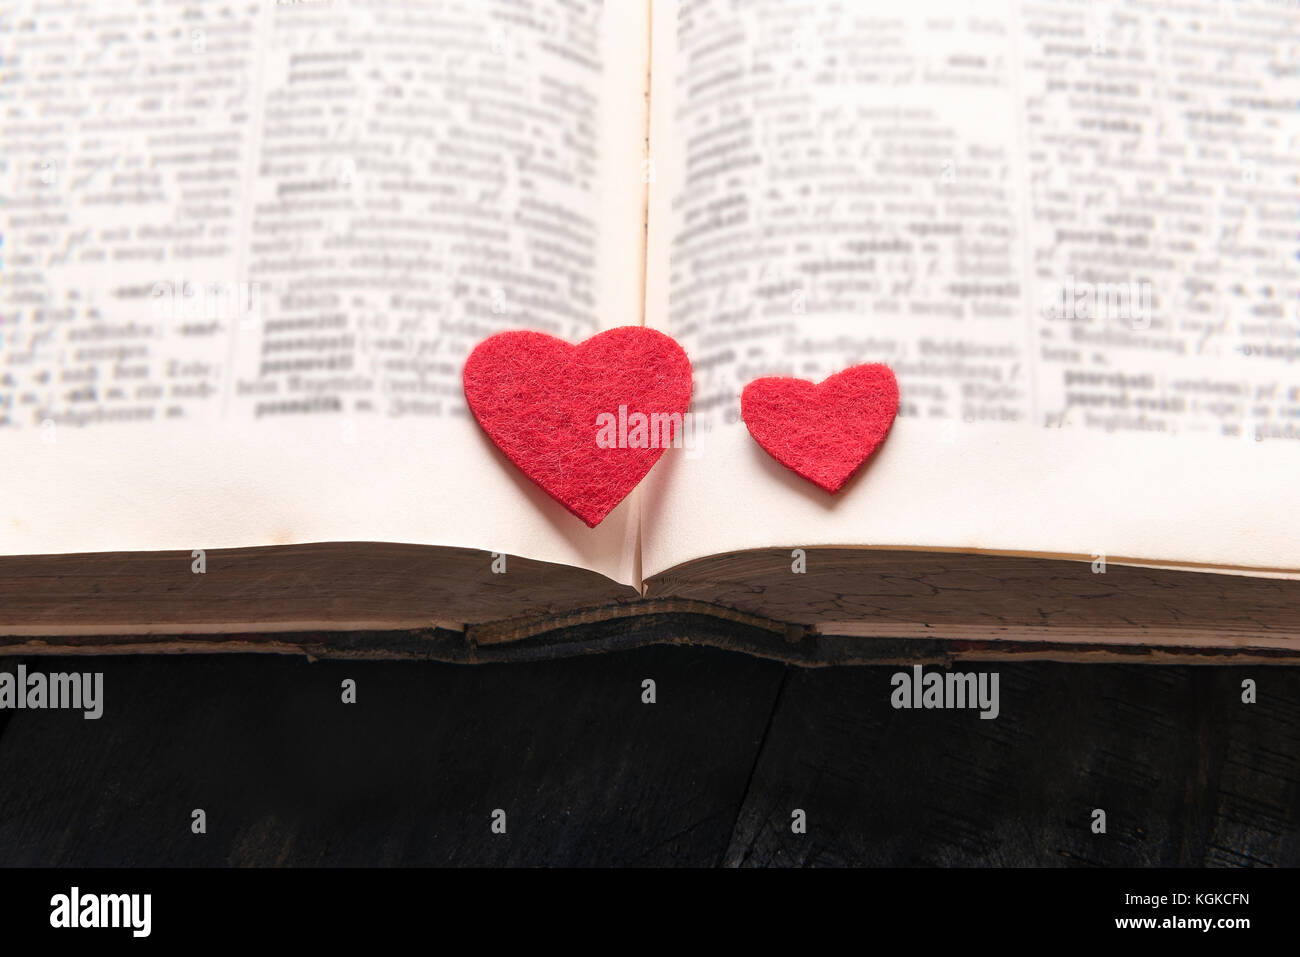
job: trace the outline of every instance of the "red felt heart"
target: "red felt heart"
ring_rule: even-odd
[[[750,432],[762,448],[788,468],[831,493],[837,492],[884,440],[897,413],[900,395],[894,374],[886,365],[861,363],[835,374],[818,384],[790,377],[769,377],[752,380],[741,393],[741,414]]]
[[[533,481],[588,525],[594,528],[642,480],[669,444],[682,445],[682,421],[690,400],[692,381],[690,362],[681,347],[668,335],[642,327],[621,327],[603,332],[577,345],[540,332],[519,331],[496,334],[476,345],[463,367],[463,385],[470,409],[491,440]]]

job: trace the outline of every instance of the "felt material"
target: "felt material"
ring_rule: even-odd
[[[471,411],[494,444],[533,481],[589,526],[594,528],[642,480],[669,444],[681,442],[681,422],[690,401],[692,378],[690,362],[681,347],[668,335],[644,327],[620,327],[603,332],[577,345],[534,331],[503,332],[480,342],[468,357],[463,370],[464,391]],[[658,425],[651,429],[638,416]]]
[[[883,442],[898,411],[899,393],[895,376],[885,364],[862,364],[848,368],[815,385],[810,381],[787,377],[769,377],[752,380],[741,393],[741,413],[750,433],[763,449],[788,468],[831,493],[835,493]]]

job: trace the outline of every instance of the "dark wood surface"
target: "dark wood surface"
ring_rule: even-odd
[[[1252,865],[1300,865],[1300,668],[1029,663],[964,665],[1001,673],[1001,716],[991,722],[970,711],[895,711],[888,702],[895,665],[808,669],[710,648],[660,646],[550,661],[472,665],[419,662],[327,661],[260,655],[23,658],[30,669],[105,671],[106,709],[99,722],[60,712],[0,712],[0,864],[11,865]],[[1096,836],[1088,829],[1093,808],[1106,809],[1109,832]],[[507,834],[492,835],[489,815],[498,807],[507,811]],[[1259,703],[1240,703],[1242,678],[1258,681]],[[358,704],[339,701],[344,678],[358,681]],[[208,834],[190,833],[193,808],[207,811]],[[640,702],[645,677],[657,681],[657,704]],[[795,807],[807,812],[807,834],[790,832]]]

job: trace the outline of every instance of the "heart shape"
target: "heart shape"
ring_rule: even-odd
[[[535,330],[506,332],[489,337],[474,347],[463,368],[463,386],[470,409],[488,436],[530,479],[590,527],[598,525],[646,475],[668,445],[682,446],[684,418],[692,391],[691,365],[683,349],[666,334],[642,327],[616,327],[575,345]]]
[[[860,364],[836,373],[819,384],[791,377],[769,377],[752,380],[741,393],[741,415],[752,436],[766,452],[791,470],[829,492],[836,493],[884,440],[898,411],[899,393],[895,375],[883,364]]]

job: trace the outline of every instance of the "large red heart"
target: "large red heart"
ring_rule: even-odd
[[[805,380],[786,377],[760,378],[750,382],[741,393],[741,415],[750,432],[762,448],[788,468],[831,493],[837,492],[884,440],[897,413],[900,395],[894,374],[886,365],[861,363],[835,374],[818,384]]]
[[[693,386],[690,362],[681,347],[668,335],[642,327],[619,327],[599,334],[575,346],[551,335],[530,331],[497,333],[475,346],[463,369],[464,390],[471,411],[492,441],[534,482],[589,526],[594,527],[642,480],[669,444],[683,444],[683,423]]]

